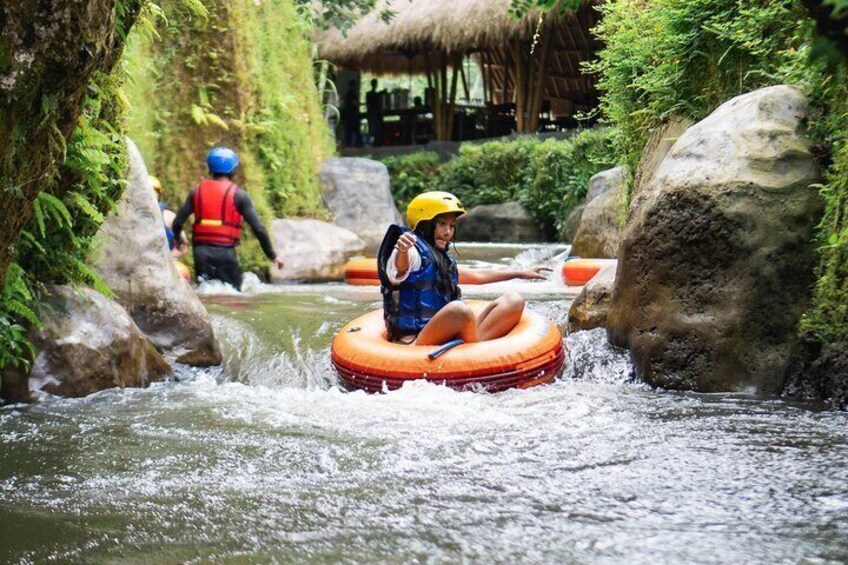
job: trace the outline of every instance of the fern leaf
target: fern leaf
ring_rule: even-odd
[[[196,105],[192,105],[191,112],[191,116],[193,121],[198,125],[207,125],[206,114],[202,107]]]
[[[82,193],[76,192],[71,192],[70,196],[79,208],[87,215],[97,223],[102,223],[105,219],[103,215],[97,209]]]

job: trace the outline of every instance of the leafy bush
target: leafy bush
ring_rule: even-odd
[[[467,208],[483,204],[494,204],[518,200],[549,234],[557,233],[573,207],[581,201],[585,195],[589,178],[598,172],[615,166],[616,158],[613,142],[613,133],[610,129],[584,130],[565,140],[550,139],[543,142],[533,137],[524,137],[511,141],[495,141],[479,144],[462,144],[456,157],[440,165],[437,154],[425,152],[399,157],[387,158],[383,161],[389,169],[393,194],[399,209],[404,210],[411,199],[416,195],[429,190],[443,190],[455,194]]]
[[[582,131],[565,141],[549,140],[539,145],[528,168],[528,175],[518,192],[518,199],[531,214],[548,230],[554,229],[559,233],[573,208],[582,202],[585,197],[589,180],[595,173],[615,167],[617,158],[613,141],[613,131],[609,129],[594,129]]]
[[[440,161],[437,153],[425,151],[402,156],[384,158],[383,162],[388,168],[391,180],[391,190],[396,203],[400,210],[405,210],[409,202],[418,194],[434,189],[434,180],[439,173]]]
[[[781,83],[805,65],[807,58],[803,50],[813,28],[801,2],[794,0],[758,0],[743,3],[736,0],[659,0],[648,2],[641,0],[616,0],[602,5],[603,19],[595,31],[606,46],[586,69],[599,75],[599,88],[605,93],[600,101],[604,118],[618,129],[618,142],[630,171],[634,171],[640,154],[652,131],[665,120],[674,115],[681,115],[697,120],[702,119],[719,105],[733,96],[765,86]]]
[[[437,183],[440,190],[445,190],[454,194],[462,201],[466,208],[484,204],[495,204],[517,199],[523,183],[527,177],[527,170],[541,142],[533,137],[521,137],[513,141],[494,141],[480,144],[468,143],[461,145],[457,156],[449,161],[441,168]]]

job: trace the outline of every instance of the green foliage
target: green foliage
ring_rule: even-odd
[[[510,141],[495,141],[479,144],[467,143],[460,146],[459,155],[440,165],[436,153],[428,152],[384,159],[391,176],[392,191],[399,209],[403,210],[414,196],[429,190],[443,190],[454,193],[466,207],[515,201],[519,201],[549,234],[557,233],[573,207],[581,201],[585,195],[589,178],[596,173],[614,166],[616,162],[612,131],[608,129],[580,131],[568,139],[540,141],[532,137],[523,137]]]
[[[114,208],[115,202],[124,190],[127,165],[124,140],[120,130],[120,117],[124,109],[119,95],[120,77],[100,74],[94,77],[77,127],[70,138],[65,162],[59,168],[58,176],[48,189],[38,195],[34,203],[33,217],[22,233],[18,246],[18,264],[23,267],[31,278],[41,283],[70,284],[86,284],[109,296],[111,292],[87,263],[91,252],[93,239],[108,212]]]
[[[387,166],[391,179],[391,187],[393,196],[397,205],[400,210],[405,210],[408,204],[416,195],[433,189],[433,182],[438,174],[440,166],[439,156],[434,152],[424,151],[408,155],[384,158],[383,163]]]
[[[510,13],[519,18],[534,10],[551,11],[562,13],[568,10],[574,10],[580,7],[581,0],[511,0],[510,9]]]
[[[602,5],[603,19],[595,31],[606,46],[586,70],[600,74],[599,87],[604,93],[600,107],[606,119],[618,128],[618,142],[625,156],[625,163],[632,172],[651,132],[663,121],[674,115],[682,115],[698,121],[724,101],[736,95],[787,80],[790,76],[805,81],[810,77],[799,76],[807,60],[804,50],[813,29],[800,2],[793,0],[758,0],[742,3],[735,0],[659,0],[648,2],[641,0],[618,0]]]
[[[589,179],[596,173],[614,167],[618,158],[613,141],[613,132],[609,129],[592,129],[582,131],[565,141],[548,140],[540,145],[534,155],[529,171],[529,176],[523,184],[519,193],[519,200],[527,210],[549,230],[553,228],[559,233],[573,208],[582,202],[586,194]]]
[[[32,309],[33,297],[25,280],[24,270],[16,263],[11,263],[7,272],[5,283],[0,294],[0,370],[12,365],[27,372],[35,355],[35,351],[27,336],[27,332],[21,321],[28,323],[35,327],[40,327],[40,323]]]
[[[127,89],[129,136],[136,142],[151,173],[163,180],[163,200],[175,209],[205,173],[205,153],[215,144],[231,145],[239,152],[241,163],[236,179],[248,192],[265,224],[275,216],[326,216],[318,186],[318,169],[322,160],[333,152],[332,142],[321,111],[312,60],[312,15],[294,0],[269,0],[205,1],[206,18],[187,11],[183,0],[161,0],[156,37],[143,33],[132,35],[124,62],[131,78]],[[239,252],[240,262],[245,269],[260,271],[268,264],[252,234],[247,233]],[[334,10],[345,4],[363,4],[359,2],[330,2]]]
[[[459,154],[444,165],[437,180],[439,189],[454,193],[467,208],[484,204],[495,204],[517,199],[522,186],[528,174],[527,170],[540,143],[535,137],[520,137],[511,141],[494,141],[480,144],[468,143],[460,145]]]

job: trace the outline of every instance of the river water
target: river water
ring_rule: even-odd
[[[201,288],[225,353],[225,367],[213,370],[181,369],[173,380],[142,390],[105,391],[82,399],[46,399],[41,405],[0,408],[0,563],[339,563],[847,563],[848,551],[848,415],[820,410],[821,406],[739,395],[704,395],[661,392],[632,381],[627,356],[606,346],[603,331],[581,332],[565,339],[569,354],[564,377],[552,385],[495,394],[462,393],[423,383],[379,396],[339,391],[327,351],[333,335],[351,318],[380,305],[377,291],[335,284],[270,287],[252,283],[244,294]],[[573,292],[555,280],[540,283],[520,282],[465,289],[467,297],[488,297],[506,289],[523,291],[530,307],[564,326]],[[464,262],[530,263],[548,258],[562,249],[469,246],[461,251]]]

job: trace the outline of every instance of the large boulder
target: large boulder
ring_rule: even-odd
[[[353,232],[365,242],[367,252],[372,254],[376,252],[390,223],[404,223],[392,197],[388,169],[380,162],[362,158],[329,158],[324,161],[320,169],[320,180],[323,199],[327,207],[335,217],[336,224]]]
[[[351,231],[325,222],[309,219],[275,219],[271,225],[271,234],[276,248],[281,250],[280,255],[285,264],[282,270],[271,269],[271,281],[275,283],[296,280],[313,282],[344,279],[344,264],[353,256],[362,254],[366,244]]]
[[[624,216],[624,207],[626,172],[625,167],[618,167],[596,174],[589,181],[586,206],[582,214],[579,227],[574,237],[571,254],[582,257],[601,258],[615,258],[620,244],[622,227]]]
[[[129,185],[117,208],[117,213],[111,213],[99,232],[101,255],[97,262],[97,271],[138,325],[160,349],[177,362],[198,366],[220,365],[221,356],[207,311],[191,287],[178,273],[167,245],[161,213],[143,159],[134,144],[128,139],[128,153],[130,162]]]
[[[457,230],[459,235],[463,241],[482,242],[542,242],[548,240],[538,224],[518,202],[508,202],[500,204],[482,205],[470,209],[460,219]]]
[[[30,388],[62,396],[77,397],[112,387],[143,387],[154,381],[161,380],[171,372],[170,367],[151,341],[141,332],[124,308],[91,289],[75,289],[65,286],[50,287],[45,310],[41,313],[42,329],[31,331],[30,337],[37,352],[30,376]]]
[[[579,228],[586,205],[584,204],[579,204],[572,209],[567,218],[560,231],[559,236],[560,241],[569,242],[573,242],[576,234]]]
[[[576,297],[569,310],[567,327],[569,333],[597,328],[605,328],[608,314],[609,307],[617,269],[617,262],[610,260],[609,264],[601,269],[583,288],[580,294]]]
[[[652,385],[709,392],[751,390],[767,393],[779,392],[800,317],[808,303],[815,253],[811,244],[821,205],[816,190],[810,186],[819,176],[803,130],[808,102],[798,89],[786,86],[769,87],[732,99],[680,137],[650,177],[640,206],[631,212],[619,256],[619,265],[606,327],[611,344],[630,348],[639,375]]]

